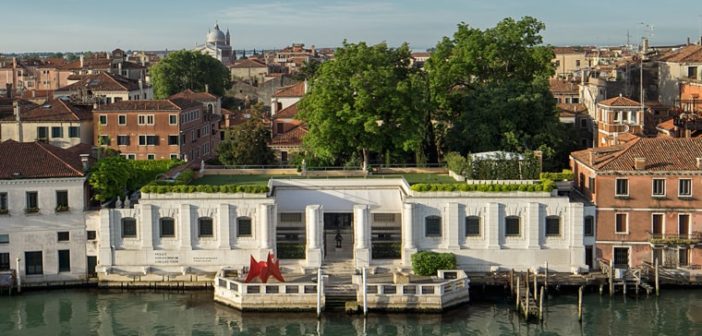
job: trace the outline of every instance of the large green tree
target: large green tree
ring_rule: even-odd
[[[429,77],[432,100],[437,107],[432,118],[444,126],[440,141],[447,150],[465,153],[500,149],[513,150],[542,149],[550,158],[565,145],[562,140],[563,130],[558,120],[553,97],[549,90],[548,79],[554,72],[551,62],[554,55],[551,47],[543,45],[541,31],[545,28],[544,24],[531,17],[525,17],[520,20],[508,18],[501,21],[494,27],[483,30],[461,23],[452,38],[445,37],[441,40],[425,65]]]
[[[251,117],[245,122],[231,128],[225,132],[225,137],[224,141],[220,143],[218,151],[219,155],[219,161],[227,165],[263,165],[275,163],[275,156],[268,144],[271,138],[271,133],[270,126],[263,121],[261,109],[263,105],[259,104],[251,112]]]
[[[306,123],[309,131],[304,140],[306,147],[312,151],[314,156],[340,164],[355,156],[361,158],[366,165],[372,153],[385,155],[388,160],[391,155],[401,152],[414,152],[420,146],[422,139],[421,125],[424,119],[415,98],[426,82],[409,66],[410,58],[410,51],[406,43],[395,49],[388,47],[385,43],[370,46],[363,42],[355,44],[344,41],[343,47],[336,50],[334,59],[321,64],[309,82],[310,91],[300,102],[298,117]]]
[[[223,64],[213,57],[193,51],[182,50],[170,53],[150,69],[150,73],[154,89],[154,93],[157,98],[164,98],[187,89],[191,89],[195,91],[205,91],[207,85],[210,92],[216,95],[223,96],[226,90],[231,87],[230,74],[229,70]]]

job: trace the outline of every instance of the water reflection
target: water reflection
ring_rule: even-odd
[[[576,296],[572,295],[560,295],[547,300],[544,324],[526,323],[513,311],[513,304],[498,296],[481,302],[475,301],[443,314],[388,314],[372,313],[365,319],[359,316],[349,316],[342,313],[329,313],[318,319],[311,313],[245,313],[211,302],[212,292],[131,292],[87,290],[32,292],[14,297],[0,297],[0,335],[228,335],[392,335],[438,335],[442,336],[465,335],[621,335],[625,334],[688,335],[702,334],[702,291],[664,291],[659,299],[643,296],[627,299],[590,294],[585,297],[585,313],[582,325],[577,320]]]

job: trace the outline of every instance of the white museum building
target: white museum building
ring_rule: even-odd
[[[296,272],[313,271],[320,267],[335,265],[347,268],[351,272],[363,268],[411,269],[411,255],[419,251],[451,252],[456,255],[458,267],[467,271],[522,270],[542,267],[547,263],[550,270],[565,272],[587,271],[585,247],[588,243],[584,233],[584,216],[594,214],[594,209],[553,192],[414,192],[403,178],[330,178],[325,179],[270,179],[268,193],[255,194],[199,193],[143,193],[137,204],[115,209],[103,209],[88,227],[95,226],[99,233],[98,274],[102,281],[125,281],[138,275],[160,280],[165,276],[184,277],[215,272],[224,267],[239,269],[249,266],[250,256],[262,261],[270,251],[276,254],[284,271]]]

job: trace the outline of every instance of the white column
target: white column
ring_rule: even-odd
[[[121,232],[121,221],[115,219],[115,210],[109,209],[101,209],[99,212],[100,217],[99,238],[99,247],[98,258],[100,266],[112,266],[113,262],[112,258],[113,256],[113,247],[114,245],[113,236]]]
[[[138,222],[141,233],[142,250],[153,250],[153,230],[154,222],[153,205],[142,205],[141,212],[141,218]]]
[[[450,249],[456,249],[456,250],[460,248],[459,238],[459,208],[458,203],[453,202],[449,202],[446,207],[445,215],[442,221],[443,231],[443,248]]]
[[[355,205],[353,210],[354,214],[354,232],[355,236],[354,241],[355,245],[354,256],[354,262],[356,267],[363,268],[370,265],[370,209],[369,205]]]
[[[541,218],[540,208],[540,204],[535,202],[530,202],[527,207],[526,216],[527,217],[523,218],[524,222],[522,226],[525,231],[525,235],[527,242],[527,249],[539,249],[540,247],[541,232],[543,232],[542,228],[545,218]]]
[[[218,242],[218,247],[221,249],[231,249],[230,225],[231,223],[231,206],[228,204],[220,204],[218,214],[218,232],[217,236]]]
[[[403,203],[402,218],[402,236],[403,244],[402,259],[403,265],[407,266],[411,265],[411,255],[417,252],[417,249],[415,244],[414,211],[416,206],[412,203]]]
[[[192,235],[193,225],[197,225],[197,218],[196,214],[192,214],[192,206],[189,204],[181,204],[179,213],[180,241],[180,248],[183,250],[192,250]]]
[[[321,205],[308,205],[305,212],[306,216],[306,236],[307,240],[306,259],[307,267],[312,268],[316,268],[321,267],[322,259],[322,251],[320,247],[321,243],[322,223],[322,209]]]
[[[271,236],[272,218],[273,204],[260,204],[258,210],[258,217],[259,221],[258,225],[260,233],[259,238],[259,245],[265,255],[271,248]]]
[[[486,212],[484,220],[485,239],[487,243],[487,249],[501,249],[500,236],[501,228],[503,225],[503,220],[500,216],[500,210],[499,212],[500,203],[491,202],[486,205]]]

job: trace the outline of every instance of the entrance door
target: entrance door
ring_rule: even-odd
[[[324,253],[325,259],[337,260],[340,259],[349,259],[353,258],[353,213],[324,213]]]
[[[591,271],[594,267],[593,262],[593,246],[589,245],[588,245],[586,246],[585,247],[585,256],[586,260],[585,261]]]
[[[97,264],[97,257],[95,256],[88,256],[87,259],[87,271],[88,277],[93,278],[97,276],[96,269],[95,271]]]
[[[616,268],[628,268],[629,264],[629,248],[625,247],[615,247],[613,252],[614,256],[613,261],[615,269]]]

